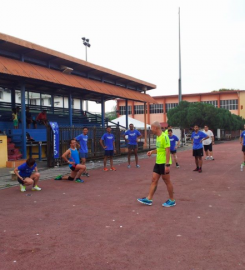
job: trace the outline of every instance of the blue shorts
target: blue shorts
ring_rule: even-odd
[[[105,150],[104,156],[108,156],[109,157],[113,156],[114,152],[114,150]]]
[[[81,158],[87,158],[88,157],[88,153],[83,153],[79,152],[80,159]]]

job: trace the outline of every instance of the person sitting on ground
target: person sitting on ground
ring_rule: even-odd
[[[13,121],[14,129],[18,129],[18,122],[19,124],[18,119],[18,115],[15,108],[13,108],[12,111],[12,117]]]
[[[42,189],[41,188],[37,186],[40,176],[40,174],[38,171],[37,165],[34,158],[28,158],[25,163],[14,169],[14,173],[17,175],[19,184],[20,184],[20,190],[21,192],[25,192],[26,190],[26,186],[32,185],[32,190],[35,191],[39,191]],[[33,173],[34,169],[36,171]]]
[[[30,124],[34,123],[33,124],[35,129],[37,128],[37,122],[34,120],[33,119],[28,106],[27,108],[26,106],[26,124],[28,129],[30,128]]]
[[[48,122],[46,110],[44,110],[40,113],[39,113],[36,119],[37,122],[46,126],[46,127],[48,126]]]
[[[75,182],[79,183],[83,183],[85,181],[80,178],[82,174],[86,169],[86,166],[81,164],[80,163],[79,153],[77,149],[76,148],[76,141],[75,139],[71,139],[70,142],[70,147],[62,156],[63,159],[67,162],[71,172],[69,176],[65,176],[59,175],[54,179],[57,180],[66,180],[73,181],[75,178]]]

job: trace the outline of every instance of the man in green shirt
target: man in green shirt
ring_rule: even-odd
[[[147,154],[149,157],[153,154],[157,154],[156,159],[156,163],[153,170],[152,181],[149,192],[148,196],[143,198],[137,199],[139,202],[148,205],[152,205],[152,199],[155,192],[157,188],[158,182],[161,176],[167,187],[169,198],[166,202],[161,205],[167,207],[171,207],[176,205],[173,195],[173,188],[172,184],[170,180],[170,166],[171,162],[170,149],[170,141],[168,135],[162,132],[160,122],[155,122],[151,125],[151,129],[154,135],[157,135],[156,145],[156,149],[148,152]]]

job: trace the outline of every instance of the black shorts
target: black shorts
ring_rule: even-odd
[[[77,164],[74,165],[73,164],[70,168],[69,166],[70,170],[75,171]]]
[[[212,153],[212,143],[208,145],[204,145],[204,150],[207,151],[211,151]]]
[[[243,145],[242,150],[244,153],[245,151],[245,145]]]
[[[155,164],[153,170],[153,172],[158,174],[161,175],[165,175],[165,164]]]
[[[197,157],[196,156],[202,157],[203,155],[203,148],[199,148],[201,149],[197,149],[193,150],[193,156]]]
[[[129,143],[128,148],[130,150],[135,150],[136,149],[137,151],[138,146],[136,145],[130,145]]]
[[[172,154],[175,154],[177,151],[178,150],[174,150],[169,152]]]
[[[114,150],[105,150],[104,155],[104,156],[111,157],[113,156]]]
[[[25,180],[26,177],[22,177],[23,179],[22,181],[19,177],[18,177],[17,179],[20,184],[23,185],[24,185],[24,181],[23,180]]]

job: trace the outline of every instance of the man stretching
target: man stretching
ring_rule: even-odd
[[[169,129],[168,132],[168,134],[170,142],[170,152],[174,158],[175,164],[176,162],[176,167],[178,168],[180,167],[177,160],[177,147],[181,146],[180,145],[180,141],[179,138],[175,135],[173,135],[172,130],[173,129]],[[176,143],[177,141],[177,145],[176,147]]]
[[[204,128],[204,132],[209,138],[207,140],[203,141],[204,150],[206,155],[205,161],[206,160],[214,160],[212,150],[213,152],[212,147],[214,144],[214,135],[212,131],[210,130],[209,129],[207,125],[205,125]]]
[[[203,143],[202,145],[203,140],[205,140],[209,138],[204,132],[200,131],[199,132],[199,127],[200,126],[196,125],[194,127],[194,132],[192,132],[191,138],[193,146],[193,155],[195,158],[196,168],[192,171],[198,171],[200,174],[202,171],[202,165],[203,147]]]
[[[134,129],[134,125],[132,124],[130,124],[129,127],[130,129],[125,132],[125,134],[124,138],[127,140],[128,144],[128,168],[130,168],[130,160],[132,151],[134,152],[136,165],[137,168],[140,168],[140,166],[138,163],[138,157],[137,153],[138,149],[138,139],[142,137],[141,133],[138,130]]]
[[[84,181],[81,179],[80,178],[82,174],[86,169],[86,166],[81,164],[80,163],[79,153],[78,152],[76,148],[76,141],[75,139],[71,139],[70,142],[70,147],[62,156],[63,159],[67,162],[71,172],[69,176],[64,176],[60,175],[55,178],[55,180],[66,180],[73,181],[75,178],[75,182],[79,183],[83,183]]]
[[[244,126],[244,131],[241,133],[240,138],[240,144],[242,145],[243,159],[243,164],[245,167],[245,124]]]
[[[147,155],[150,156],[153,154],[157,154],[156,159],[156,163],[153,170],[152,181],[149,192],[148,196],[143,198],[137,199],[139,202],[148,205],[152,205],[152,199],[155,192],[157,188],[158,182],[161,176],[167,187],[169,198],[166,202],[161,205],[164,207],[171,207],[176,205],[173,195],[173,188],[172,184],[170,180],[170,166],[171,162],[170,151],[170,142],[168,136],[161,130],[161,126],[159,122],[154,122],[151,126],[152,133],[157,136],[156,145],[156,149],[148,152]]]

